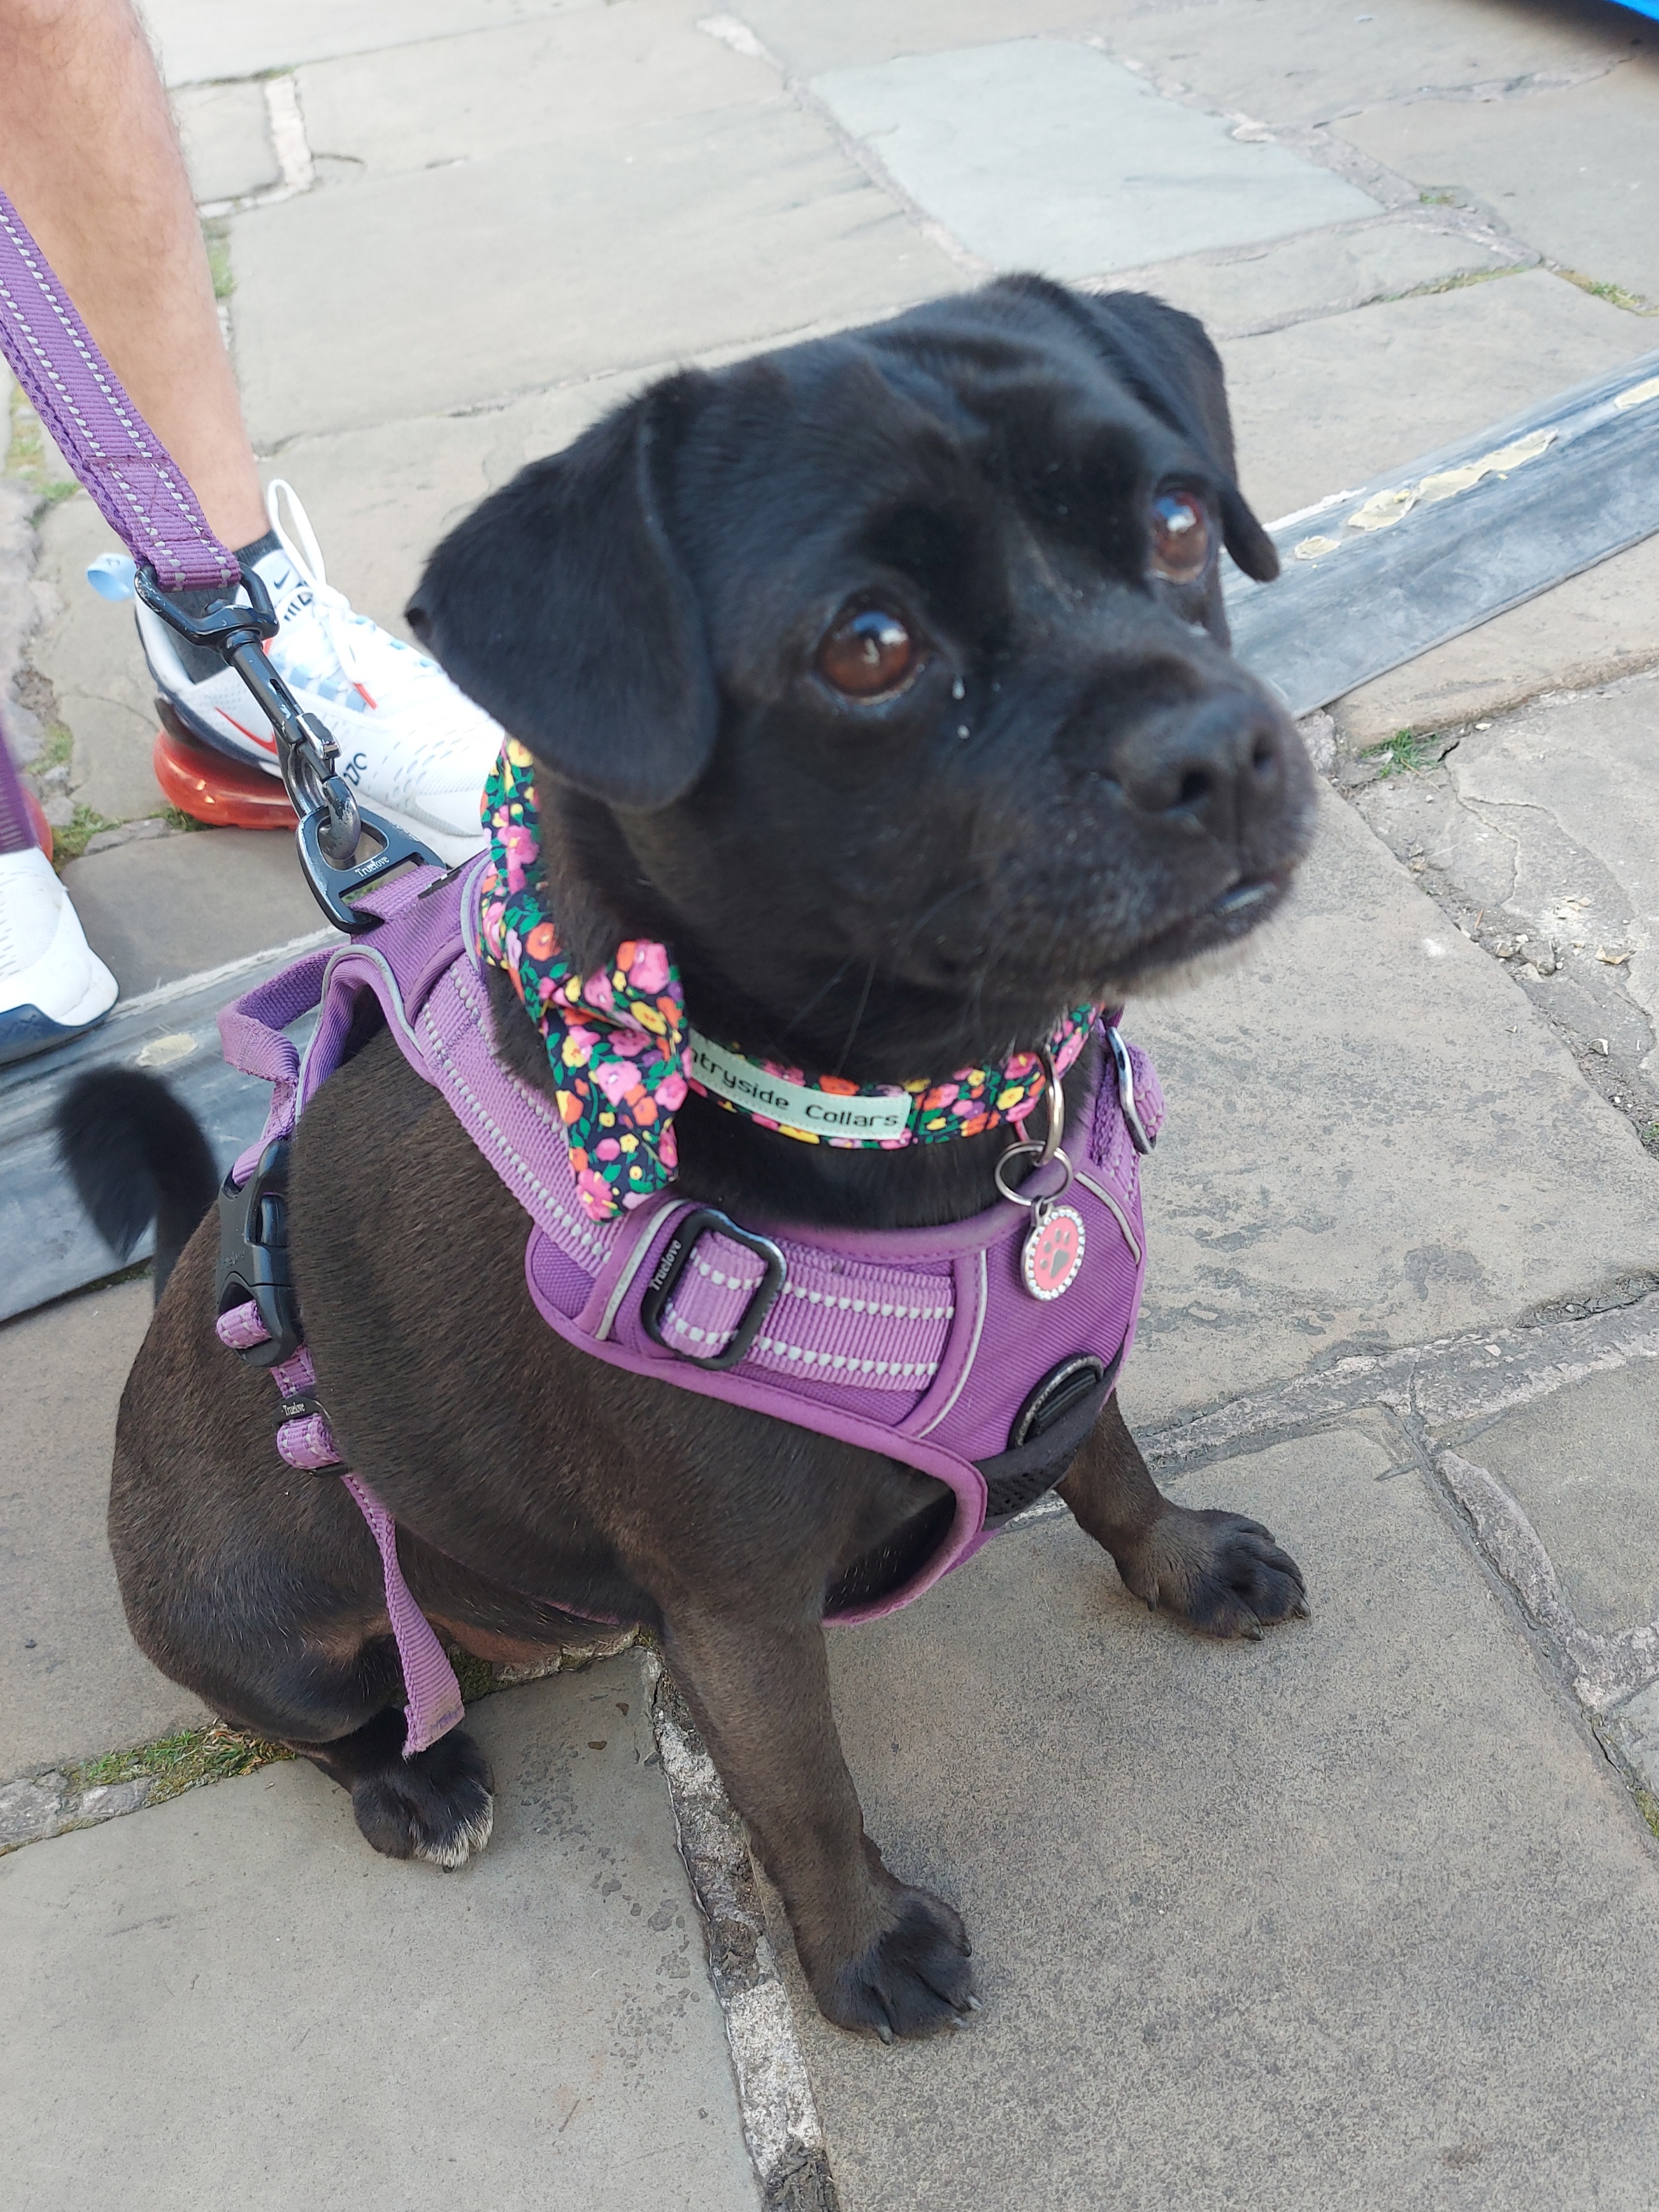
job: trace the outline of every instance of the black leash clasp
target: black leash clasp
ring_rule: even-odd
[[[263,648],[279,629],[267,587],[251,564],[240,563],[247,605],[228,597],[195,617],[176,605],[161,586],[152,565],[137,566],[134,586],[142,601],[185,639],[218,652],[250,691],[274,732],[283,781],[298,818],[296,843],[306,882],[330,922],[349,934],[377,927],[377,917],[354,908],[347,895],[362,890],[406,865],[445,866],[429,848],[371,810],[362,808],[346,781],[337,773],[337,748],[325,726],[304,711]],[[368,858],[356,857],[365,837],[374,842]]]
[[[219,1316],[236,1306],[252,1302],[269,1334],[269,1340],[247,1348],[240,1355],[257,1366],[272,1368],[292,1358],[305,1340],[289,1267],[286,1212],[289,1143],[279,1138],[266,1147],[249,1180],[238,1188],[228,1176],[219,1195],[220,1248],[217,1265],[216,1311]]]

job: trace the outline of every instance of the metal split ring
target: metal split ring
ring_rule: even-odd
[[[1052,1052],[1045,1047],[1039,1054],[1044,1074],[1044,1097],[1048,1116],[1044,1140],[1021,1139],[1007,1146],[1000,1156],[993,1172],[995,1187],[1003,1198],[1031,1209],[1040,1220],[1071,1185],[1074,1172],[1060,1142],[1064,1133],[1065,1103],[1060,1077]],[[1064,1168],[1064,1178],[1055,1189],[1034,1199],[1008,1187],[1004,1171],[1011,1164],[1025,1158],[1032,1159],[1032,1176],[1058,1159]]]
[[[1062,1197],[1074,1178],[1074,1171],[1066,1152],[1058,1146],[1045,1158],[1038,1158],[1045,1148],[1032,1139],[1009,1146],[997,1161],[994,1172],[994,1185],[1002,1198],[1030,1209],[1041,1221],[1049,1209]],[[1058,1160],[1065,1173],[1055,1188],[1036,1196],[1028,1195],[1024,1189],[1009,1188],[1003,1172],[1009,1164],[1029,1155],[1035,1161],[1031,1175],[1040,1173],[1042,1168]]]

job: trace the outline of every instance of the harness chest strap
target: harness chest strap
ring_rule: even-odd
[[[1044,1305],[1020,1283],[1015,1253],[1029,1217],[1014,1205],[934,1231],[760,1233],[665,1192],[653,1203],[602,1222],[590,1218],[578,1199],[562,1125],[547,1098],[497,1061],[477,957],[474,865],[460,878],[425,872],[371,895],[383,926],[334,955],[314,955],[250,993],[220,1018],[228,1060],[274,1085],[264,1133],[234,1167],[228,1190],[252,1192],[302,1106],[340,1060],[361,994],[372,992],[409,1063],[438,1089],[532,1222],[525,1267],[531,1295],[549,1326],[592,1357],[781,1418],[899,1460],[946,1483],[957,1507],[941,1550],[903,1589],[836,1618],[866,1619],[906,1601],[963,1559],[1004,1520],[1058,1480],[1091,1426],[1131,1341],[1144,1269],[1136,1148],[1111,1081],[1073,1117],[1066,1141],[1082,1164],[1072,1191],[1088,1254],[1066,1296]],[[337,1466],[288,1289],[290,1331],[270,1291],[255,1301],[256,1251],[240,1276],[222,1277],[221,1309],[248,1303],[264,1336],[251,1356],[270,1366],[293,1407],[277,1442],[290,1465]],[[452,1669],[401,1580],[390,1517],[357,1474],[349,1485],[386,1562],[388,1602],[410,1690],[409,1750],[422,1747],[459,1715]],[[1156,1136],[1163,1103],[1150,1062],[1111,1035],[1140,1111],[1134,1134]],[[321,1000],[319,1022],[303,1064],[283,1028]],[[447,1681],[417,1705],[415,1678],[432,1674],[434,1656]]]

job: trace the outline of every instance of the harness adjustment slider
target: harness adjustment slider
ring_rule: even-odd
[[[769,1239],[741,1228],[718,1209],[699,1206],[677,1223],[653,1273],[639,1308],[641,1323],[653,1342],[693,1365],[720,1372],[737,1366],[747,1354],[783,1287],[787,1267],[780,1248]],[[728,1342],[718,1353],[699,1355],[663,1334],[663,1316],[675,1287],[690,1263],[702,1235],[716,1232],[760,1257],[764,1269]]]

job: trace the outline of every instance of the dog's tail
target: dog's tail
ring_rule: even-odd
[[[76,1081],[55,1115],[58,1149],[82,1203],[100,1232],[122,1258],[126,1258],[152,1220],[155,1224],[155,1296],[159,1298],[183,1246],[216,1197],[219,1179],[206,1139],[196,1120],[163,1082],[132,1070],[95,1069]]]

